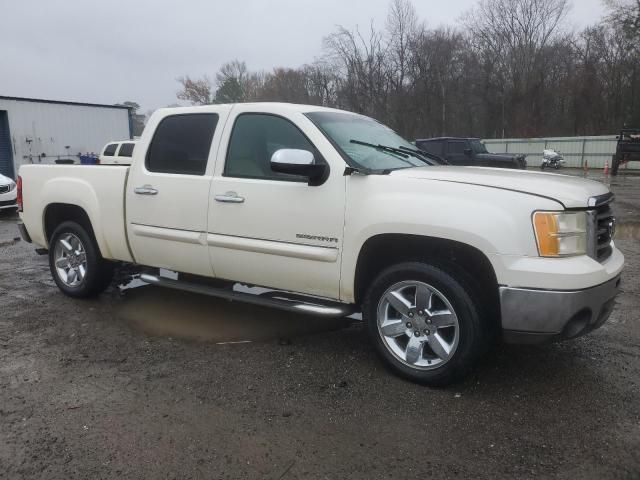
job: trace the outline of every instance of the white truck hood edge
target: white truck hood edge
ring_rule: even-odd
[[[460,183],[510,190],[553,199],[561,203],[567,208],[584,208],[588,207],[589,198],[609,193],[609,189],[602,183],[577,177],[548,173],[494,168],[472,167],[438,166],[429,166],[396,170],[392,172],[391,176]]]

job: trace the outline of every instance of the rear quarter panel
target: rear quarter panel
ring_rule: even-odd
[[[125,224],[124,190],[128,172],[128,166],[34,165],[21,166],[19,173],[23,180],[23,194],[24,210],[20,215],[34,243],[44,248],[49,248],[44,226],[45,213],[48,206],[58,203],[74,205],[82,208],[87,214],[91,222],[97,243],[104,258],[125,261],[132,261],[126,239]]]

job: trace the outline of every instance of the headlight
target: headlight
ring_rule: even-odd
[[[12,181],[11,183],[10,181],[9,187],[9,191],[13,191],[16,187],[16,183]]]
[[[587,217],[586,212],[535,212],[533,218],[533,224],[540,256],[547,257],[557,257],[581,255],[586,254],[587,248]]]

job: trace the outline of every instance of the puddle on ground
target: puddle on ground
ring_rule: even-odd
[[[624,222],[616,224],[616,230],[615,234],[614,239],[629,240],[635,239],[636,240],[640,240],[640,222]]]
[[[354,321],[349,318],[327,318],[293,313],[271,308],[262,307],[215,298],[204,295],[152,286],[143,286],[126,290],[125,296],[119,307],[118,316],[129,323],[135,328],[151,335],[177,337],[193,340],[221,343],[234,343],[289,339],[305,335],[342,329],[351,325]]]

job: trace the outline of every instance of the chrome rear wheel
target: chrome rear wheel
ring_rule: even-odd
[[[62,292],[71,297],[78,298],[88,298],[99,294],[109,286],[113,277],[114,264],[104,259],[101,255],[89,227],[73,221],[66,221],[57,226],[50,238],[49,259],[50,270],[55,283]]]
[[[79,237],[72,233],[66,233],[57,239],[54,248],[55,268],[60,281],[65,285],[69,287],[77,287],[83,282],[87,272],[87,256],[85,247]]]

